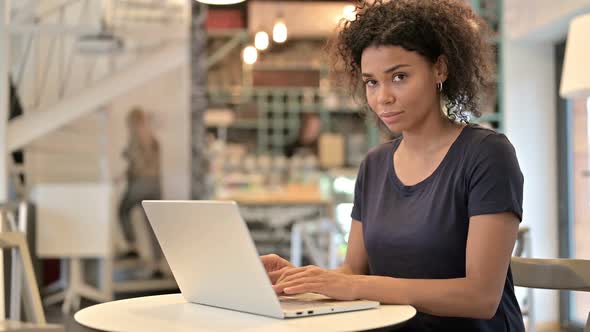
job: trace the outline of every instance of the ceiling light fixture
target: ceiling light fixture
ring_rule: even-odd
[[[195,0],[198,2],[211,5],[225,5],[236,4],[244,1],[246,0]]]
[[[352,22],[352,21],[356,20],[356,6],[352,5],[347,5],[343,7],[342,16],[344,18],[347,20]]]
[[[248,45],[243,51],[243,59],[246,64],[250,65],[254,64],[257,60],[258,56],[258,52],[256,48],[254,46]]]
[[[255,36],[255,40],[254,44],[257,49],[262,51],[267,49],[269,45],[269,35],[264,31],[258,31]]]
[[[287,40],[288,32],[287,27],[282,18],[282,17],[279,16],[279,18],[276,22],[273,28],[273,40],[277,43],[283,43]]]

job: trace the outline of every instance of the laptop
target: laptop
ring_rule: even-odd
[[[379,307],[379,302],[362,300],[354,301],[337,301],[318,294],[302,294],[295,296],[277,296],[257,252],[246,225],[239,212],[238,204],[231,201],[149,201],[142,201],[147,216],[183,296],[189,302],[277,318],[290,318],[369,309]]]

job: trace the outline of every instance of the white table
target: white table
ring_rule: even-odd
[[[416,314],[416,310],[411,306],[403,305],[383,305],[376,309],[282,320],[190,303],[186,302],[181,294],[171,294],[136,298],[105,303],[89,307],[80,311],[75,314],[75,319],[78,323],[94,329],[112,331],[141,331],[145,332],[156,331],[172,331],[176,332],[191,331],[267,331],[272,332],[291,331],[355,331],[373,329],[398,325],[410,319]]]

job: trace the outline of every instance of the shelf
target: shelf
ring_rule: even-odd
[[[328,113],[334,114],[336,113],[351,114],[360,114],[360,108],[340,107],[338,108],[330,109],[326,109],[324,110]]]
[[[240,34],[246,34],[248,33],[246,29],[210,29],[205,31],[208,37],[233,37]]]
[[[235,120],[230,126],[231,128],[250,129],[258,129],[258,121],[256,120]]]

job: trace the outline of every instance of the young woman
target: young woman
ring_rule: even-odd
[[[504,135],[476,125],[467,124],[469,114],[478,115],[478,98],[489,85],[491,76],[490,48],[485,41],[485,24],[460,0],[393,0],[360,6],[356,20],[345,24],[335,42],[335,49],[353,83],[361,83],[360,95],[375,116],[393,132],[402,133],[401,137],[374,148],[361,164],[356,184],[351,230],[345,262],[338,270],[326,270],[313,266],[296,268],[276,255],[263,256],[262,259],[277,293],[295,294],[308,292],[319,293],[338,299],[371,299],[386,304],[410,304],[420,312],[405,326],[403,331],[524,331],[521,313],[515,296],[509,262],[522,216],[523,177],[512,145]]]
[[[119,204],[119,217],[126,240],[131,244],[135,242],[135,238],[131,223],[131,212],[133,208],[141,207],[141,201],[147,199],[161,199],[160,170],[160,147],[152,128],[149,123],[148,114],[143,110],[139,108],[135,108],[129,112],[127,119],[127,123],[129,131],[129,143],[123,153],[124,158],[128,160],[128,166],[125,175],[127,182],[127,186],[124,194]]]

